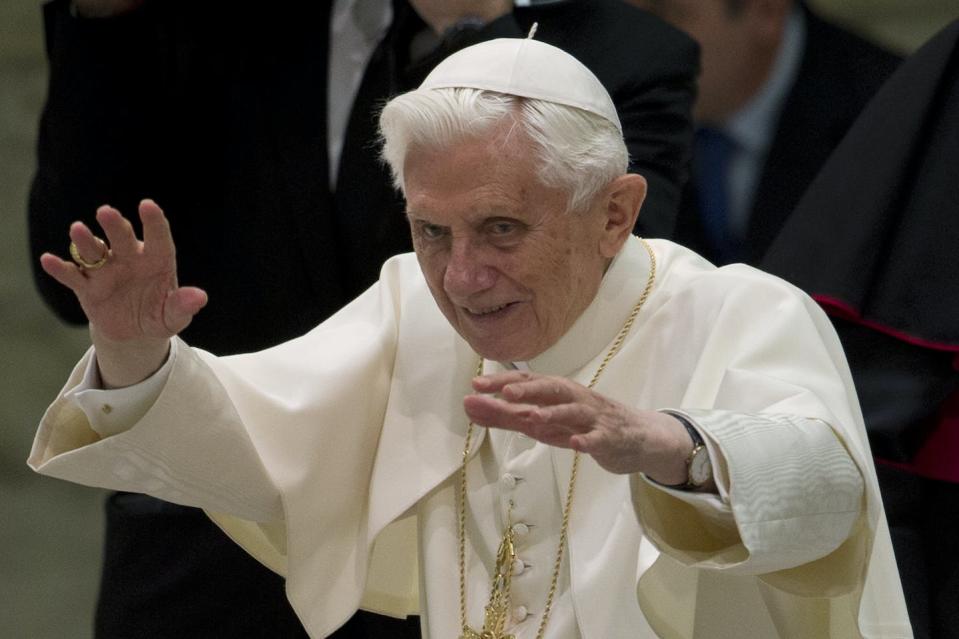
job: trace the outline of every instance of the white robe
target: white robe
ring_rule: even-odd
[[[720,639],[727,637],[911,637],[866,437],[847,366],[829,321],[808,297],[780,280],[741,265],[716,269],[690,252],[666,241],[651,241],[659,263],[655,286],[626,341],[595,389],[636,408],[680,410],[702,430],[714,451],[726,503],[717,508],[634,477],[609,474],[587,457],[582,459],[568,542],[570,596],[583,638],[634,637],[633,615],[640,611],[661,637]],[[328,635],[360,605],[402,615],[422,607],[430,638],[459,636],[454,492],[467,421],[461,404],[478,359],[437,310],[413,255],[387,261],[378,284],[308,335],[257,354],[218,358],[180,343],[161,392],[135,425],[114,434],[95,431],[73,393],[92,355],[85,356],[42,421],[29,462],[38,472],[94,486],[136,491],[207,509],[226,532],[267,565],[286,576],[289,599],[312,637]],[[587,382],[644,287],[649,260],[638,241],[630,241],[611,266],[593,303],[559,342],[528,364],[532,370]],[[572,456],[568,450],[551,450],[555,483],[564,492]]]

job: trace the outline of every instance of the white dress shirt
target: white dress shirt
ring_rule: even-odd
[[[350,114],[357,91],[372,53],[384,36],[393,18],[393,12],[390,0],[335,0],[330,21],[330,43],[328,77],[328,146],[330,173],[330,187],[335,190],[338,167]]]
[[[745,237],[755,196],[768,153],[774,138],[783,105],[796,80],[802,60],[806,35],[805,17],[799,9],[794,9],[787,20],[782,43],[776,57],[768,79],[750,101],[729,118],[721,130],[736,143],[730,163],[728,182],[729,202],[727,216],[728,229],[733,236],[741,239]]]

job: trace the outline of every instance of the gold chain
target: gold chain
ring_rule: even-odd
[[[462,634],[460,639],[513,639],[512,635],[504,634],[506,615],[508,611],[513,560],[514,556],[511,514],[507,516],[506,529],[497,555],[496,570],[491,589],[490,600],[486,607],[484,625],[481,633],[474,630],[467,624],[465,551],[466,543],[466,529],[467,465],[469,457],[474,424],[469,422],[467,429],[461,465],[457,507],[459,547],[458,551],[460,610]],[[559,538],[550,585],[536,639],[543,639],[554,599],[568,535],[569,521],[580,456],[576,451],[573,459],[563,512]],[[656,274],[656,259],[653,250],[645,240],[640,239],[650,258],[650,271],[644,291],[620,330],[586,388],[593,389],[610,361],[619,351],[634,322],[652,289]],[[483,370],[483,359],[479,358],[475,375],[481,375]]]

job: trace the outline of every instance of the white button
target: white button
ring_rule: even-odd
[[[501,484],[503,488],[509,490],[513,489],[516,485],[517,481],[513,475],[507,473],[501,476]]]
[[[520,622],[525,620],[529,613],[526,607],[521,605],[513,609],[512,615],[515,622]]]
[[[512,526],[513,533],[520,536],[525,536],[529,531],[529,527],[527,524],[520,522]]]
[[[515,558],[512,564],[512,575],[518,575],[522,574],[525,570],[527,566],[524,561],[518,558]]]

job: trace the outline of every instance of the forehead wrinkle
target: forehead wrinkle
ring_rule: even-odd
[[[474,138],[460,141],[454,145],[478,143],[486,147],[487,160],[466,179],[466,184],[455,181],[449,182],[445,175],[449,165],[442,165],[437,168],[446,177],[438,183],[431,179],[429,170],[407,171],[406,216],[442,224],[460,219],[471,224],[493,217],[504,216],[535,225],[549,211],[539,211],[541,202],[530,201],[531,194],[541,187],[551,190],[538,179],[529,154],[531,150],[523,147],[522,140],[527,135],[518,117],[503,119],[491,139]],[[433,160],[440,152],[437,148],[419,148],[421,160]],[[563,211],[567,196],[563,193],[563,202],[558,204]],[[415,182],[409,180],[415,173],[420,174]],[[536,199],[551,198],[551,194],[544,194]],[[534,213],[544,213],[532,219]],[[550,211],[555,207],[547,205]]]
[[[521,187],[516,189],[496,178],[450,193],[442,192],[438,193],[427,186],[421,189],[414,190],[413,197],[408,199],[406,208],[407,216],[423,217],[432,215],[429,209],[436,207],[446,210],[453,208],[461,209],[473,216],[510,215],[515,215],[516,211],[525,209],[526,189]]]

